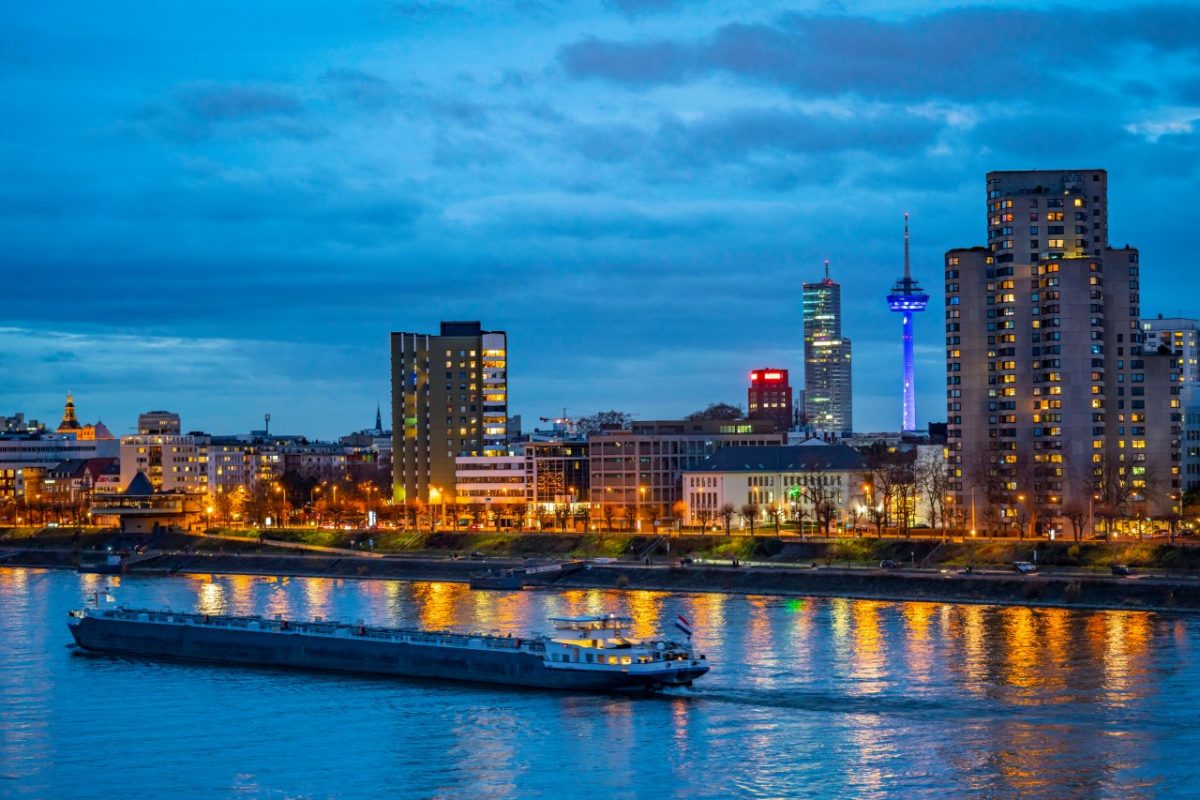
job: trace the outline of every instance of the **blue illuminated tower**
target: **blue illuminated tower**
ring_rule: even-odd
[[[894,286],[887,298],[890,310],[903,314],[903,395],[902,432],[915,431],[917,427],[914,376],[913,314],[925,310],[929,297],[911,275],[908,218],[907,212],[905,218],[904,245],[904,275]]]

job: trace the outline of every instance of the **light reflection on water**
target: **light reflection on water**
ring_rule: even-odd
[[[669,633],[678,613],[693,620],[698,648],[712,660],[713,672],[683,696],[636,698],[515,691],[498,688],[69,655],[64,612],[114,582],[101,576],[0,568],[0,797],[174,796],[182,799],[236,794],[251,797],[528,797],[584,794],[589,797],[818,797],[1011,796],[1064,798],[1189,796],[1194,783],[1192,734],[1200,687],[1199,620],[1151,614],[652,592],[472,592],[462,584],[198,575],[158,578],[126,577],[116,591],[123,604],[230,613],[334,618],[380,624],[525,633],[548,629],[546,617],[616,611],[634,615],[636,634]]]

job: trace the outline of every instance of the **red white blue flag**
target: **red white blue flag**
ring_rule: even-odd
[[[674,625],[690,638],[693,632],[691,622],[681,615],[678,615]]]

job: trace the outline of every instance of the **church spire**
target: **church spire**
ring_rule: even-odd
[[[379,402],[377,400],[377,410],[375,424],[375,430],[378,432],[382,432],[381,409]]]
[[[65,402],[63,418],[57,430],[59,432],[77,431],[81,427],[77,419],[73,399],[73,394],[69,391]]]

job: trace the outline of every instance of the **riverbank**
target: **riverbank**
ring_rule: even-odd
[[[1200,579],[1172,576],[1141,576],[1122,578],[1072,574],[1021,575],[999,572],[968,574],[950,570],[890,570],[821,566],[798,566],[655,563],[602,563],[546,583],[545,589],[605,589],[820,597],[1099,609],[1118,609],[1200,613]],[[199,574],[233,574],[387,580],[467,582],[471,574],[523,562],[505,559],[463,559],[416,557],[366,557],[276,552],[172,552],[162,552],[130,567],[127,574],[150,575]],[[42,548],[22,551],[0,551],[0,566],[75,569],[78,563],[78,551]]]

